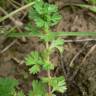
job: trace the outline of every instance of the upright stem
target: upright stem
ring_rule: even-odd
[[[48,85],[48,90],[49,94],[47,95],[51,96],[51,88],[50,84],[51,76],[50,70],[47,71],[47,72],[49,80]],[[47,41],[46,43],[46,49],[48,50],[49,49],[49,45]],[[51,61],[49,59],[49,55],[48,53],[47,60],[47,61]]]

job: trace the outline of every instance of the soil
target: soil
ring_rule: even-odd
[[[62,58],[63,56],[61,64],[60,63],[60,58],[58,54],[58,51],[57,53],[55,52],[52,57],[52,61],[55,63],[58,68],[57,72],[54,73],[58,75],[64,75],[65,78],[67,83],[67,90],[64,94],[56,95],[59,96],[96,96],[96,51],[96,42],[94,41],[87,41],[87,39],[95,39],[95,37],[64,37],[65,40],[73,40],[73,41],[86,39],[86,41],[84,42],[65,42],[64,48],[64,52]],[[24,39],[19,39],[7,38],[0,36],[0,77],[6,77],[6,76],[10,77],[14,77],[20,81],[20,85],[19,83],[20,88],[24,90],[24,91],[26,94],[31,87],[31,82],[34,77],[29,74],[28,70],[29,69],[25,66],[24,61],[25,56],[33,50],[41,50],[45,47],[44,46],[41,41],[37,38],[26,38],[26,41],[22,40]],[[88,1],[86,0],[47,0],[47,2],[53,3],[57,5],[62,16],[62,19],[58,25],[54,26],[54,28],[52,28],[52,30],[57,31],[65,31],[70,32],[68,31],[81,32],[96,32],[96,14],[93,13],[88,10],[79,8],[69,4],[73,4],[84,3]],[[63,64],[63,68],[62,69],[62,64]],[[41,75],[40,73],[38,76]]]

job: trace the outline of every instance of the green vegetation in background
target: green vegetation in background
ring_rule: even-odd
[[[14,79],[10,78],[6,78],[8,77],[4,78],[3,77],[1,78],[0,76],[0,96],[24,96],[23,92],[22,91],[16,92],[16,88],[18,85],[18,81]]]
[[[96,0],[89,0],[89,4],[90,3],[94,5],[96,4]]]
[[[86,4],[76,4],[76,6],[78,6],[82,8],[85,8],[91,11],[92,12],[96,13],[96,0],[88,0],[88,1],[90,5]]]

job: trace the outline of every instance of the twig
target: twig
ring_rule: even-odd
[[[12,60],[13,60],[20,65],[24,64],[24,60],[20,60],[17,58],[13,56],[12,55]]]
[[[1,54],[8,50],[9,48],[17,42],[17,40],[15,40],[12,42],[7,46],[0,52]]]
[[[16,21],[11,15],[9,18],[13,23],[14,23],[18,30],[18,26],[22,25],[21,22]],[[1,6],[0,9],[5,15],[9,15],[8,14]]]
[[[77,68],[76,71],[75,71],[70,79],[71,80],[73,80],[76,76],[80,69],[84,63],[86,59],[90,54],[96,47],[96,43],[95,45],[91,47],[91,48],[86,55],[81,63]]]
[[[23,24],[19,21],[15,20],[11,15],[9,18],[15,25],[15,26],[19,32],[22,32],[20,28],[18,27],[21,27]],[[5,15],[9,15],[8,14],[1,6],[0,9]],[[25,42],[26,42],[26,38],[24,37],[22,37],[22,41]]]
[[[18,27],[21,27],[23,24],[19,21],[15,20],[11,15],[9,18],[14,24],[19,32],[22,32],[20,28]],[[8,14],[1,6],[0,9],[5,15],[9,15]],[[26,42],[26,38],[24,37],[22,37],[22,41],[25,42]]]
[[[7,0],[10,2],[14,3],[16,5],[21,6],[21,4],[20,4],[14,0]]]
[[[96,47],[96,43],[94,46],[92,46],[84,58],[81,64],[83,64],[88,56],[92,53],[92,50],[93,52]]]
[[[12,16],[21,11],[33,5],[35,3],[33,2],[32,2],[28,4],[23,6],[20,8],[12,12],[5,16],[0,19],[0,23],[1,22],[10,17],[11,16]]]
[[[80,52],[81,54],[87,44],[89,43],[87,42],[86,42],[79,52],[73,57],[69,65],[71,67],[75,66],[74,65],[74,63],[73,63],[80,54]]]
[[[19,8],[18,7],[16,4],[15,5],[13,1],[15,0],[12,1],[10,0],[7,1],[15,8]]]
[[[63,61],[63,55],[61,53],[61,65],[64,75],[64,76],[67,81],[67,76],[68,78],[66,67]]]

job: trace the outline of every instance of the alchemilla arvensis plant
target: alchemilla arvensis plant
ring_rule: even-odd
[[[39,73],[43,70],[45,70],[47,72],[47,76],[45,77],[40,77],[40,80],[34,80],[32,83],[32,87],[34,88],[30,91],[29,96],[56,96],[55,93],[56,92],[64,93],[66,89],[66,84],[63,76],[58,77],[54,76],[51,76],[51,71],[54,70],[55,66],[54,65],[51,61],[50,59],[50,55],[54,52],[55,49],[58,49],[60,54],[62,54],[63,50],[62,45],[63,47],[64,42],[61,38],[56,35],[54,34],[56,33],[51,32],[51,27],[57,24],[61,19],[61,17],[58,12],[58,8],[55,5],[46,3],[42,0],[33,0],[34,4],[28,11],[28,15],[30,22],[26,27],[26,31],[31,32],[33,32],[36,37],[40,38],[40,40],[44,42],[45,48],[43,51],[33,51],[26,57],[25,61],[27,66],[31,66],[29,68],[30,73],[34,75]],[[35,25],[35,31],[31,24],[32,21],[34,21]],[[30,0],[26,2],[28,3],[33,1],[31,0]]]

